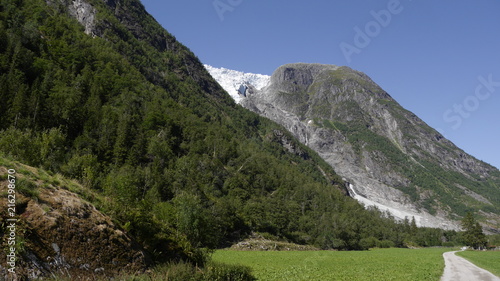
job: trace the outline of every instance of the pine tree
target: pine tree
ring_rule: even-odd
[[[487,241],[484,233],[483,232],[482,228],[478,222],[474,219],[473,214],[469,212],[464,218],[461,223],[462,227],[464,231],[462,236],[464,241],[466,245],[475,249],[480,249],[486,246]]]
[[[410,228],[410,232],[413,236],[414,235],[417,233],[418,230],[418,226],[417,228],[415,217],[413,216],[411,221]]]
[[[476,249],[479,249],[486,248],[487,244],[487,240],[486,236],[483,232],[483,230],[481,226],[477,221],[474,228],[475,244],[473,247]]]

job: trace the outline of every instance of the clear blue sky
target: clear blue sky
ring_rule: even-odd
[[[500,168],[500,0],[399,0],[353,0],[347,1],[319,0],[314,1],[294,0],[142,0],[148,12],[154,16],[160,24],[197,55],[203,63],[248,72],[270,74],[280,65],[296,62],[310,62],[348,66],[366,73],[404,107],[413,112],[469,154]]]

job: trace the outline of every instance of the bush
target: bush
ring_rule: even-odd
[[[97,176],[99,172],[99,164],[98,160],[96,156],[91,154],[85,154],[81,155],[79,154],[75,154],[61,168],[62,172],[66,175],[77,179],[81,181],[85,187],[90,188],[95,188],[97,181]]]
[[[345,250],[347,246],[346,242],[344,240],[340,239],[333,239],[333,248],[336,249],[341,250]]]
[[[231,265],[220,263],[212,262],[206,266],[206,270],[202,280],[213,281],[250,281],[257,279],[252,275],[250,267],[239,265]]]
[[[151,279],[154,280],[160,280],[181,281],[201,280],[201,273],[196,271],[196,268],[192,264],[180,261],[176,263],[168,263],[155,269]]]
[[[450,241],[448,242],[443,242],[442,245],[444,247],[453,247],[457,246],[457,243]]]
[[[257,279],[251,274],[251,270],[249,267],[238,265],[231,265],[220,263],[210,262],[205,268],[201,269],[187,262],[180,261],[178,262],[170,262],[156,267],[150,275],[128,276],[124,276],[120,277],[120,280],[135,281],[145,280],[152,281],[160,280],[179,281],[252,281]]]
[[[393,241],[389,240],[382,240],[381,242],[380,240],[378,244],[377,242],[377,247],[380,248],[390,248],[395,246],[395,243]]]
[[[366,249],[377,247],[377,245],[381,243],[378,239],[372,236],[370,237],[361,239],[359,243],[360,246],[362,250],[368,250]]]
[[[22,130],[15,128],[11,127],[7,129],[0,131],[0,150],[5,153],[6,156],[10,156],[26,164],[35,165],[35,166],[40,164],[40,144],[38,140],[38,135],[31,130]]]

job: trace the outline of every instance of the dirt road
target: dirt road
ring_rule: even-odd
[[[500,281],[500,278],[485,270],[480,268],[463,258],[459,257],[455,255],[456,251],[452,252],[447,252],[443,254],[445,261],[445,267],[443,276],[441,277],[441,281]]]

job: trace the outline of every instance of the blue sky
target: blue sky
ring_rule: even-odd
[[[500,107],[500,1],[494,0],[376,0],[356,0],[344,1],[322,0],[311,1],[297,0],[142,0],[148,12],[154,16],[160,24],[197,55],[203,63],[243,71],[270,75],[279,66],[287,63],[304,62],[344,65],[366,73],[404,107],[414,113],[469,154],[500,168]]]

